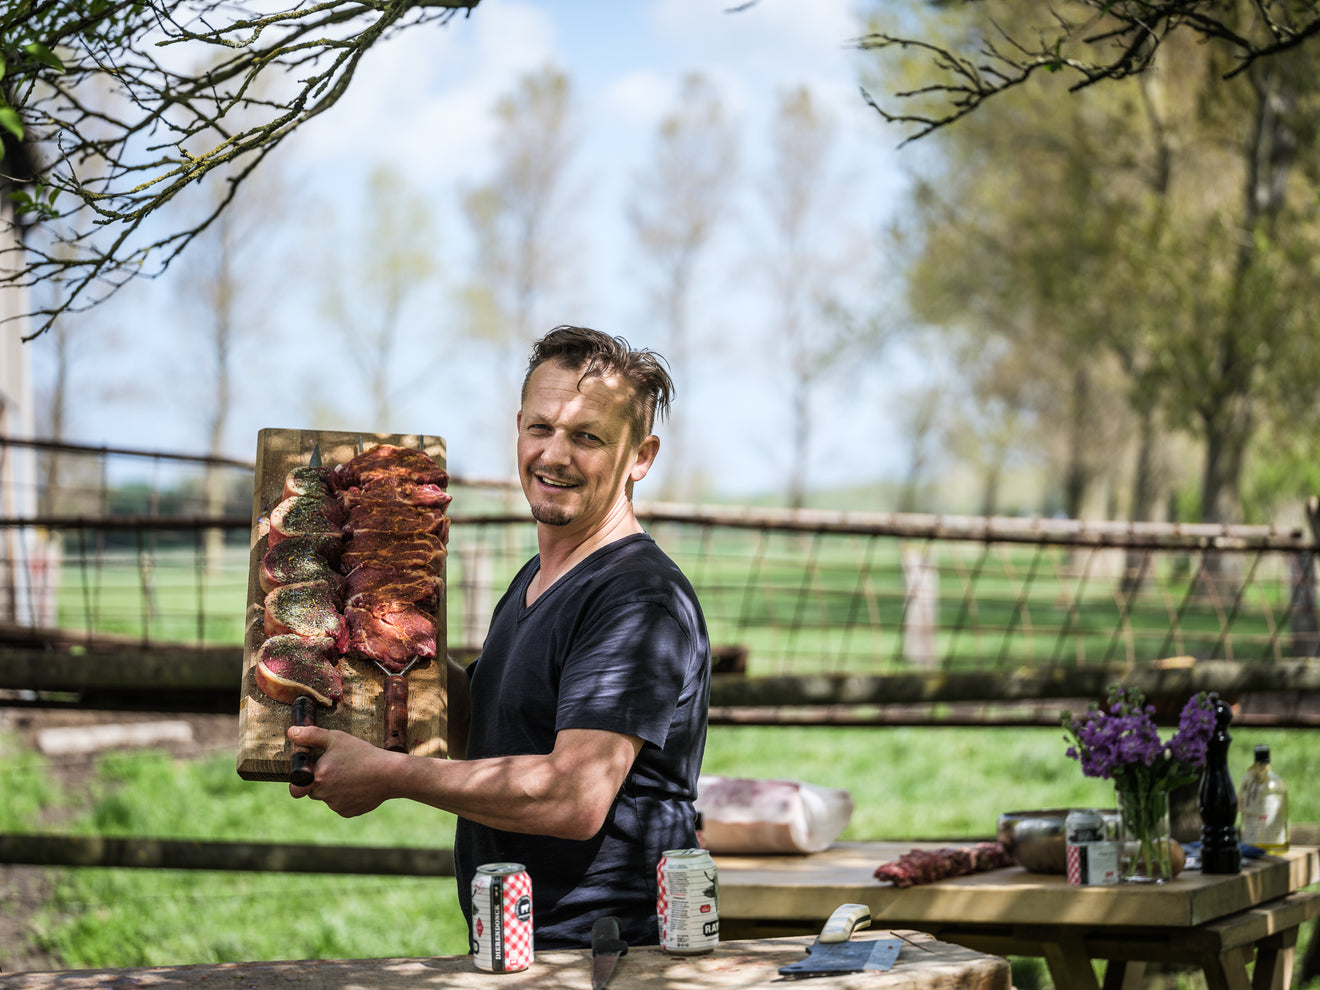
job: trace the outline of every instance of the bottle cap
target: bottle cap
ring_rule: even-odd
[[[1065,835],[1071,837],[1079,837],[1083,835],[1096,839],[1101,837],[1105,820],[1099,811],[1088,809],[1074,809],[1069,811],[1065,818]]]
[[[1268,745],[1257,745],[1254,750],[1255,756],[1255,762],[1260,763],[1270,763],[1270,750]]]

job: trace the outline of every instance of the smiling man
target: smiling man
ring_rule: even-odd
[[[498,604],[480,656],[465,670],[451,664],[449,693],[452,754],[466,758],[445,761],[386,752],[345,734],[314,728],[291,728],[290,739],[321,751],[310,788],[290,787],[295,797],[311,794],[345,817],[370,811],[387,799],[403,796],[459,815],[455,844],[458,891],[465,915],[471,921],[470,883],[478,865],[509,861],[525,864],[532,879],[535,946],[542,949],[587,946],[594,919],[611,913],[622,918],[622,937],[631,944],[657,944],[655,868],[664,850],[696,845],[693,807],[707,728],[710,652],[702,611],[689,581],[640,526],[630,494],[655,461],[661,443],[651,427],[667,410],[674,386],[659,357],[599,331],[560,326],[534,345],[517,418],[520,482],[537,523],[538,553],[523,566]]]

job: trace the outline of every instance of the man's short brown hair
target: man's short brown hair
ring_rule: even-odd
[[[522,386],[521,399],[525,401],[531,376],[535,369],[548,361],[554,361],[569,369],[581,370],[580,382],[588,378],[617,375],[631,384],[628,423],[635,443],[639,443],[650,434],[656,417],[664,418],[667,414],[675,389],[663,356],[646,349],[633,349],[625,339],[582,327],[563,325],[555,328],[534,344]]]

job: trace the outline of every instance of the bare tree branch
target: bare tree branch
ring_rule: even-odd
[[[913,128],[902,144],[914,141],[973,112],[987,100],[1026,82],[1037,71],[1072,73],[1078,77],[1069,89],[1075,91],[1108,80],[1118,80],[1147,70],[1154,62],[1157,50],[1173,31],[1190,31],[1205,42],[1219,45],[1233,60],[1221,77],[1227,80],[1247,70],[1253,63],[1287,52],[1320,35],[1320,0],[1249,0],[1251,16],[1238,18],[1240,4],[1226,0],[1060,0],[1050,10],[1054,26],[1038,30],[1034,42],[1009,37],[992,23],[978,40],[973,55],[960,54],[947,44],[875,30],[855,41],[861,50],[925,54],[936,81],[892,95],[899,100],[920,99],[925,107],[933,96],[935,109],[904,113],[884,109],[866,90],[861,95],[887,121]]]
[[[7,70],[0,82],[0,112],[11,106],[21,122],[21,145],[10,127],[0,165],[0,190],[14,202],[23,239],[5,238],[0,249],[0,289],[59,283],[50,303],[33,303],[31,338],[44,332],[59,315],[93,307],[135,277],[159,275],[232,201],[244,179],[296,128],[334,106],[348,89],[365,53],[395,31],[429,22],[446,23],[479,0],[151,0],[14,0],[0,17],[0,55]],[[188,220],[161,224],[162,208],[220,166],[234,166],[212,180],[228,184],[223,195],[211,198]]]

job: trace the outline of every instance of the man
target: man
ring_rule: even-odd
[[[695,846],[693,802],[706,736],[710,658],[704,619],[690,583],[640,526],[631,501],[632,486],[647,475],[660,448],[652,420],[667,411],[673,384],[657,356],[594,330],[560,326],[534,345],[517,418],[517,462],[522,487],[537,523],[538,553],[522,568],[497,606],[481,655],[466,671],[452,664],[449,685],[451,756],[447,761],[387,752],[344,733],[291,727],[289,739],[320,751],[310,788],[290,787],[295,798],[310,794],[344,816],[362,815],[389,798],[410,798],[459,815],[454,851],[459,893],[465,916],[471,921],[470,882],[478,865],[508,861],[524,863],[532,879],[535,946],[543,949],[587,946],[593,920],[610,913],[622,918],[622,938],[633,944],[657,944],[655,868],[663,850]]]

